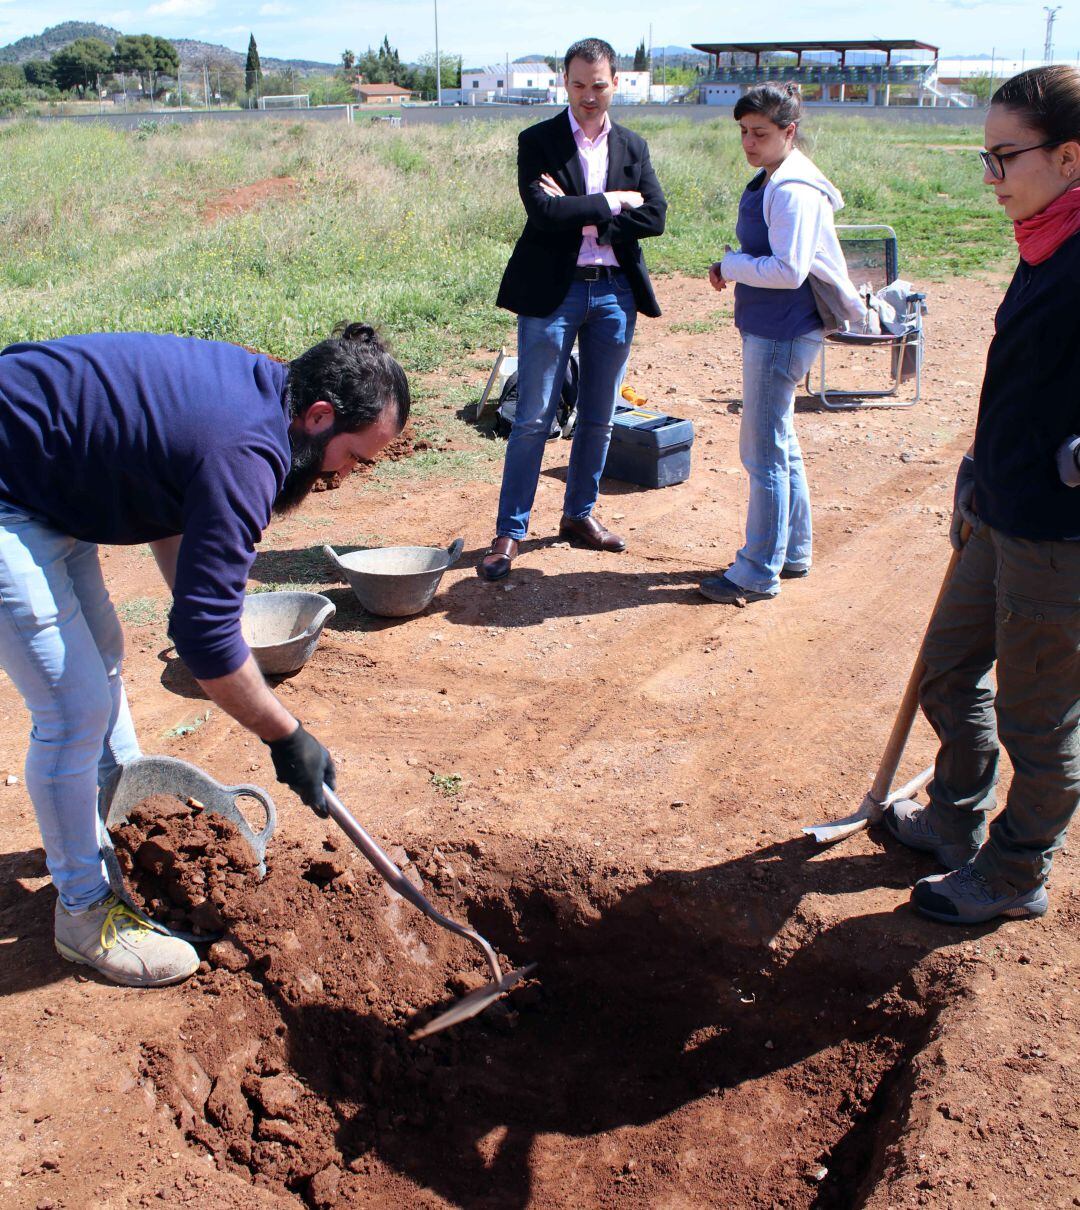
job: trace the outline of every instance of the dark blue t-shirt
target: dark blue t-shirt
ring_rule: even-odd
[[[0,502],[31,515],[76,538],[104,544],[132,544],[182,534],[170,624],[177,650],[197,678],[208,679],[235,671],[249,655],[238,625],[253,555],[291,463],[286,396],[288,367],[230,344],[160,335],[124,333],[75,336],[48,342],[11,345],[0,353]]]
[[[775,289],[736,283],[734,293],[734,323],[741,332],[772,340],[790,340],[821,329],[822,323],[808,279],[795,289]],[[773,255],[763,211],[765,176],[762,170],[751,180],[740,199],[736,230],[736,236],[742,252],[755,257],[768,257]]]

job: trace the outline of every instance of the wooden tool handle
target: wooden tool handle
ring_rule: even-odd
[[[922,653],[925,634],[908,681],[893,726],[870,791],[870,796],[878,803],[884,803],[889,793],[918,709],[919,686],[926,669]],[[961,556],[961,551],[954,551],[943,578],[927,627],[928,632]]]

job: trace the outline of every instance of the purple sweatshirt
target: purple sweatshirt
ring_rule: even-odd
[[[211,679],[235,671],[249,655],[239,627],[244,595],[254,552],[291,463],[286,394],[288,367],[230,344],[142,333],[78,335],[48,342],[15,344],[0,352],[0,503],[44,521],[79,540],[107,544],[134,544],[182,534],[170,626],[177,650],[196,678]]]

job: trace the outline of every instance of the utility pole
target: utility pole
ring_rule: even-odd
[[[1054,7],[1044,6],[1044,11],[1047,15],[1046,24],[1046,31],[1044,49],[1044,63],[1048,65],[1052,63],[1053,59],[1053,27],[1057,13],[1060,11],[1061,5]]]
[[[442,107],[441,70],[441,64],[439,44],[437,0],[434,0],[434,22],[435,44],[436,101],[437,107]]]

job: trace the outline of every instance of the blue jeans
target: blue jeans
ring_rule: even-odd
[[[49,870],[63,906],[70,911],[83,911],[109,891],[102,859],[97,808],[97,787],[118,766],[140,755],[121,679],[123,634],[101,574],[96,545],[62,534],[43,521],[0,505],[0,662],[21,695],[33,719],[24,774],[46,851]]]
[[[628,358],[636,320],[636,305],[630,284],[621,272],[612,279],[593,282],[573,281],[561,305],[547,317],[518,317],[518,405],[506,451],[496,529],[497,535],[519,540],[526,536],[544,453],[575,338],[579,346],[578,418],[571,449],[563,511],[570,518],[589,516],[597,498],[611,434],[613,413]]]
[[[773,340],[743,333],[743,410],[740,429],[740,458],[751,479],[745,541],[726,577],[749,591],[774,595],[779,592],[779,572],[786,566],[794,570],[810,567],[812,552],[812,530],[810,501],[802,454],[794,426],[794,392],[820,353],[820,332],[785,341]]]

